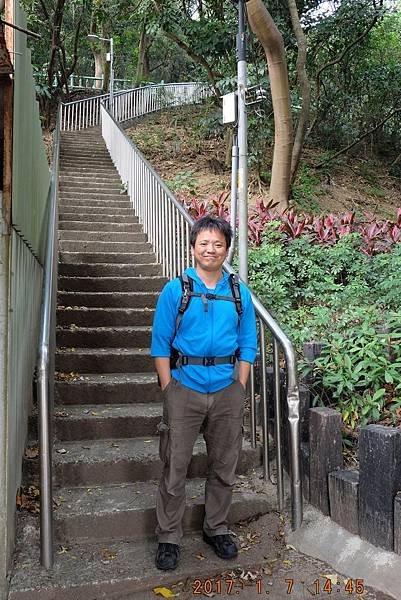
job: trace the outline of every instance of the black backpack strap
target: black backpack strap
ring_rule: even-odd
[[[238,275],[234,274],[230,274],[229,278],[229,282],[236,309],[236,310],[240,318],[243,312],[241,296],[240,291],[239,280]]]
[[[177,332],[184,313],[187,309],[191,298],[191,294],[193,290],[193,280],[184,272],[179,278],[181,284],[182,290],[181,304],[180,304],[176,318],[175,333]]]

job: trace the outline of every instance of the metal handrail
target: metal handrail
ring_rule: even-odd
[[[176,199],[135,145],[127,136],[115,117],[102,104],[101,109],[102,133],[112,159],[123,181],[126,185],[133,207],[154,250],[158,261],[163,265],[163,274],[171,279],[177,276],[192,263],[189,236],[194,221],[185,209]],[[283,471],[281,449],[281,409],[279,347],[283,349],[287,370],[287,398],[289,433],[291,447],[290,466],[292,513],[292,526],[295,530],[302,524],[302,491],[300,457],[300,435],[299,394],[296,359],[294,349],[289,339],[252,291],[250,292],[259,324],[259,342],[261,365],[262,426],[263,436],[264,477],[270,478],[268,411],[268,395],[267,391],[265,329],[268,329],[273,337],[273,356],[275,427],[278,505],[281,510],[284,505]],[[250,384],[251,408],[251,426],[252,444],[256,447],[256,414],[255,373],[252,367]],[[225,262],[224,267],[229,274],[233,272],[229,264]]]
[[[54,382],[55,332],[57,281],[57,234],[58,202],[59,151],[60,129],[60,107],[57,114],[57,124],[54,131],[53,144],[53,157],[48,197],[48,210],[49,218],[47,232],[46,248],[42,289],[42,296],[37,363],[37,391],[39,411],[39,446],[40,468],[40,529],[41,561],[44,568],[49,568],[53,565],[52,466],[52,446],[51,419],[54,401]]]
[[[116,92],[111,100],[109,94],[96,95],[92,97],[61,104],[61,129],[69,131],[79,130],[100,124],[100,108],[101,102],[115,115],[118,121],[127,121],[142,115],[170,106],[175,106],[198,101],[211,94],[210,88],[205,84],[197,82],[187,82],[183,83],[154,84],[123,91]]]

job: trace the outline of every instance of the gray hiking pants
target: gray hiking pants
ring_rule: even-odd
[[[228,533],[227,518],[231,503],[236,469],[242,444],[242,430],[245,390],[238,381],[215,393],[203,394],[188,388],[173,378],[164,391],[163,420],[159,425],[160,441],[160,457],[163,463],[163,470],[157,494],[156,507],[157,524],[156,532],[159,542],[179,544],[183,534],[182,521],[185,509],[185,481],[195,442],[203,424],[203,435],[206,443],[208,459],[207,479],[205,487],[205,514],[203,528],[206,534],[210,536]]]

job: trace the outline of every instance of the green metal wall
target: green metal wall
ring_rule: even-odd
[[[22,459],[27,436],[27,424],[32,405],[32,382],[37,353],[37,345],[42,279],[42,267],[45,249],[47,226],[47,203],[50,175],[43,142],[32,74],[31,53],[27,46],[25,34],[15,31],[13,143],[12,216],[12,235],[8,235],[1,210],[0,212],[0,441],[0,600],[6,597],[7,577],[14,540],[16,492],[21,481]],[[22,27],[26,27],[26,20],[17,0],[14,0],[14,23]]]
[[[15,31],[15,53],[14,104],[13,160],[12,201],[12,224],[32,249],[43,265],[45,234],[47,225],[46,210],[46,202],[49,183],[49,170],[43,144],[38,107],[36,100],[31,61],[31,53],[26,44],[26,35]],[[26,27],[26,17],[15,0],[15,22],[22,27]]]
[[[41,297],[42,269],[37,260],[17,233],[13,230],[11,234],[10,247],[11,245],[10,262],[12,266],[10,276],[10,302],[11,312],[9,316],[8,393],[7,427],[8,431],[8,476],[7,480],[9,539],[12,540],[16,491],[21,482],[21,476],[22,458],[27,439],[27,431],[28,417],[32,408],[33,375],[37,356],[37,344]]]

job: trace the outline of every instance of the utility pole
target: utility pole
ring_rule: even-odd
[[[244,0],[238,0],[238,31],[236,43],[237,49],[237,86],[238,108],[238,214],[239,218],[238,237],[239,271],[239,276],[246,284],[248,280],[248,205],[247,196],[248,186],[247,133],[247,114],[245,100],[247,85],[246,37],[245,28],[245,19]]]
[[[110,41],[110,82],[109,86],[110,94],[110,110],[112,115],[114,116],[114,61],[114,44],[112,36],[109,41]]]

